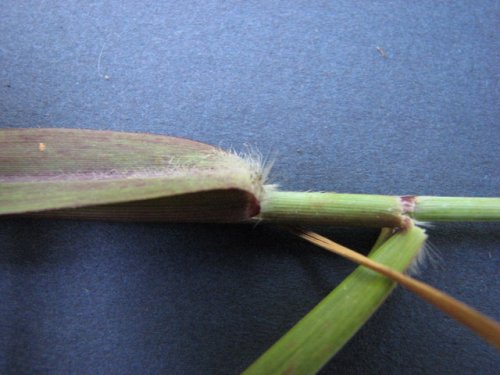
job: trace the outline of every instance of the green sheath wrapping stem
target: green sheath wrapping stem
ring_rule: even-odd
[[[272,375],[307,375],[314,374],[324,366],[363,325],[388,296],[396,284],[390,280],[364,267],[360,266],[339,285],[296,325],[249,367],[243,374],[248,375],[259,375],[263,374]],[[399,271],[404,271],[418,253],[427,237],[419,227],[413,227],[407,230],[397,233],[370,254],[370,258]]]
[[[405,219],[402,215],[399,197],[378,195],[325,193],[309,192],[288,192],[272,191],[267,194],[262,204],[260,218],[277,222],[319,224],[346,226],[391,227],[403,227]]]

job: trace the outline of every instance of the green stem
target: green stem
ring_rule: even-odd
[[[357,332],[388,296],[395,286],[393,282],[383,276],[360,266],[340,284],[308,314],[245,371],[243,375],[278,374],[315,374]],[[405,270],[414,258],[425,241],[426,236],[424,232],[416,226],[404,231],[399,232],[370,253],[370,258],[399,271]]]
[[[411,219],[422,221],[500,221],[500,198],[435,197],[397,196],[303,192],[292,192],[270,191],[262,202],[262,208],[259,218],[276,222],[291,223],[299,223],[375,227],[408,227]]]
[[[500,221],[500,198],[439,197],[425,196],[415,197],[415,207],[410,216],[419,221]]]

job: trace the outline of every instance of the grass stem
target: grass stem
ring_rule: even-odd
[[[411,220],[424,221],[500,221],[500,198],[405,196],[393,196],[358,194],[348,194],[305,192],[291,192],[271,191],[266,196],[261,205],[260,219],[283,223],[296,224],[301,223],[346,226],[385,227],[395,227],[406,228],[411,225]]]

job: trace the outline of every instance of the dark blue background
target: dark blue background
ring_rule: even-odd
[[[0,127],[66,127],[136,131],[182,136],[241,151],[250,145],[277,159],[270,179],[284,189],[397,194],[500,196],[499,51],[498,29],[500,10],[498,1],[374,1],[151,1],[140,4],[135,1],[5,1],[0,2]],[[10,374],[145,374],[236,374],[244,369],[342,280],[355,266],[303,243],[270,226],[113,223],[11,219],[0,222],[0,372]],[[464,328],[404,290],[398,289],[368,324],[325,368],[322,374],[492,374],[500,370],[499,354]],[[423,270],[420,277],[499,320],[499,233],[497,224],[438,224],[428,230],[433,248],[443,259]],[[376,236],[376,231],[327,228],[322,232],[345,244],[366,251]]]

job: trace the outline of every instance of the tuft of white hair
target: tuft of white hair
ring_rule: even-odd
[[[229,152],[243,161],[250,171],[250,175],[253,190],[257,198],[261,201],[264,199],[266,194],[271,191],[277,189],[277,184],[269,184],[269,176],[275,161],[275,156],[264,156],[258,149],[245,144],[246,150],[240,152],[230,149]]]
[[[427,240],[420,251],[417,254],[411,263],[406,272],[410,275],[415,276],[421,273],[427,266],[436,267],[442,264],[442,258],[437,248],[428,240]]]

